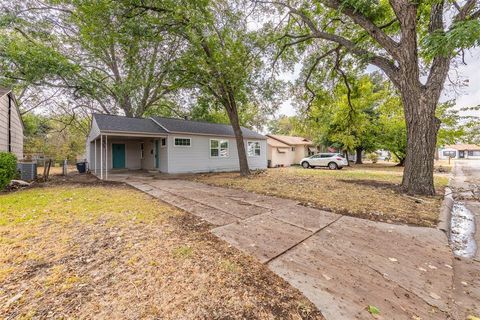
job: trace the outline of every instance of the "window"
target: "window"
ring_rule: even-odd
[[[468,151],[468,156],[472,157],[472,156],[476,157],[480,156],[480,150],[472,150]]]
[[[140,152],[141,159],[144,159],[144,143],[141,143],[140,148],[141,149]]]
[[[174,141],[174,145],[177,146],[183,147],[187,147],[191,146],[191,139],[189,138],[175,138]]]
[[[229,148],[228,141],[226,140],[219,140],[214,139],[210,140],[210,156],[213,157],[228,157],[229,155]]]
[[[293,152],[297,149],[295,147],[291,147],[291,151]]]
[[[248,156],[260,156],[260,152],[261,148],[260,147],[260,143],[258,142],[248,142],[247,145],[248,152],[247,150]]]
[[[455,158],[456,156],[456,151],[443,151],[443,156],[448,157]]]
[[[165,147],[166,145],[166,138],[162,138],[161,141],[161,147]]]

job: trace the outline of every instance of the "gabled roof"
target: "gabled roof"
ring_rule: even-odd
[[[294,136],[278,135],[268,134],[267,137],[269,137],[289,145],[291,146],[298,145],[314,145],[314,143],[310,140],[302,137]]]
[[[196,134],[218,136],[235,136],[233,129],[231,125],[211,123],[207,122],[187,120],[183,119],[170,118],[162,117],[152,117],[152,119],[169,132],[179,134],[183,133],[188,134]],[[242,131],[244,138],[249,139],[266,139],[266,137],[249,129],[242,127]]]
[[[156,124],[153,120],[149,119],[141,118],[134,118],[122,116],[99,114],[93,114],[93,118],[94,118],[101,132],[102,131],[129,132],[136,133],[151,133],[166,134],[167,132],[163,128]]]
[[[480,150],[480,146],[479,145],[471,144],[457,144],[453,145],[447,145],[446,144],[445,149],[454,149],[462,151],[469,151],[476,150]]]
[[[289,145],[282,142],[278,140],[268,137],[267,138],[267,144],[272,147],[281,148],[287,148],[291,147]]]

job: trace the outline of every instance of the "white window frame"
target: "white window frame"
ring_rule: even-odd
[[[262,150],[260,141],[247,141],[247,156],[250,157],[261,157],[262,153]],[[258,154],[260,155],[256,155],[255,152],[256,148],[254,149],[252,150],[254,150],[254,154],[252,156],[249,151],[250,151],[249,144],[251,143],[258,143],[260,153]]]
[[[160,143],[160,148],[166,148],[167,146],[167,139],[165,136],[164,138],[160,138],[160,142],[159,145]],[[165,143],[163,146],[162,142],[165,141]],[[191,145],[191,140],[190,143]]]
[[[230,156],[230,144],[228,139],[210,139],[209,142],[209,154],[210,158],[229,158]],[[218,156],[212,156],[211,152],[212,148],[212,141],[217,141],[218,143]],[[221,150],[220,146],[222,142],[226,142],[227,144],[227,154],[226,156],[222,156],[221,154]]]
[[[173,137],[173,146],[179,148],[190,148],[192,145],[192,138],[188,137]],[[176,145],[176,139],[186,139],[190,141],[190,144],[188,145]],[[161,142],[160,140],[160,144],[161,146]]]

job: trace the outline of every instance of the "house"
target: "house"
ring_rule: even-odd
[[[23,124],[16,100],[13,93],[10,89],[0,88],[0,152],[12,152],[19,160],[23,160],[23,144],[24,140],[23,131],[24,129]]]
[[[267,134],[268,156],[268,160],[270,167],[289,166],[293,164],[298,164],[305,157],[318,153],[319,150],[311,140],[302,137],[279,135]]]
[[[232,171],[239,170],[239,163],[235,137],[232,127],[228,125],[163,117],[133,118],[111,115],[93,114],[90,131],[86,143],[86,155],[89,169],[102,178],[110,172],[124,169],[158,171],[165,173],[178,173]],[[263,169],[267,167],[267,150],[266,137],[251,130],[242,128],[249,167],[253,169]]]
[[[447,145],[439,149],[439,159],[446,159],[450,158],[457,159],[480,159],[480,146],[473,144],[457,144],[453,145]]]

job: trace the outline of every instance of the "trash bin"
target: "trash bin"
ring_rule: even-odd
[[[76,166],[79,173],[85,173],[86,171],[86,162],[79,162],[75,164],[77,165]]]
[[[267,160],[267,167],[269,168],[273,167],[270,165],[272,165],[272,161],[271,160]]]

